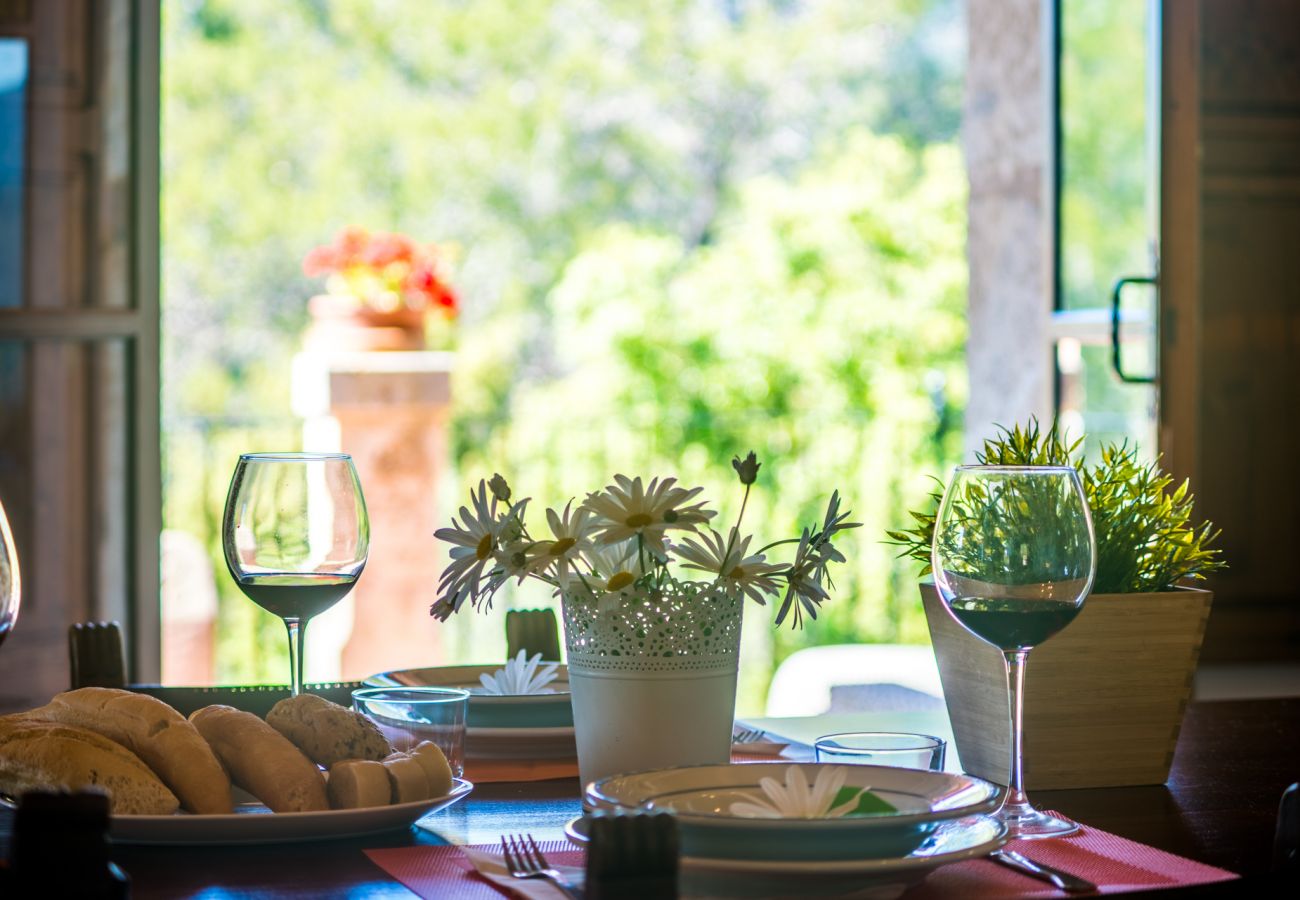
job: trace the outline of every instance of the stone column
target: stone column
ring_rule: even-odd
[[[1053,196],[1051,4],[1043,0],[967,0],[968,46],[963,141],[970,190],[968,209],[969,317],[968,361],[970,393],[966,416],[967,452],[979,447],[997,423],[1009,427],[1033,414],[1050,423],[1053,406],[1053,372],[1049,331],[1053,284]]]
[[[372,530],[368,564],[351,596],[312,623],[307,635],[307,680],[354,679],[389,669],[431,666],[441,659],[439,636],[427,609],[434,599],[440,558],[432,533],[438,526],[438,488],[447,466],[452,354],[433,352],[378,352],[334,353],[307,351],[294,358],[294,410],[304,418],[304,449],[341,450],[353,455],[366,500]]]

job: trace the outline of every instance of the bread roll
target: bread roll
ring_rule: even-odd
[[[109,795],[111,812],[115,815],[171,815],[180,806],[177,798],[137,756],[121,745],[89,730],[57,723],[16,717],[0,718],[0,791],[15,796],[34,788],[63,788],[76,790],[94,785],[105,789]]]
[[[29,717],[88,729],[123,745],[146,763],[178,797],[183,808],[199,814],[232,813],[230,781],[207,742],[182,715],[166,703],[151,696],[118,689],[88,687],[56,695],[49,704],[25,714]]]
[[[414,759],[404,754],[394,754],[380,763],[387,773],[391,789],[392,802],[396,804],[425,800],[431,797],[429,782],[421,765]]]
[[[209,744],[236,784],[250,793],[274,812],[319,811],[329,809],[323,775],[294,745],[254,714],[222,705],[213,705],[195,711],[189,719]]]
[[[423,741],[410,751],[409,755],[418,762],[425,771],[432,797],[441,797],[450,793],[453,785],[453,775],[449,764],[442,750],[433,742]]]
[[[381,760],[391,752],[392,748],[377,726],[364,715],[315,695],[305,693],[278,702],[267,715],[267,723],[286,737],[315,762],[328,767],[339,761],[351,759]]]
[[[389,777],[382,763],[369,760],[348,760],[335,763],[330,769],[327,790],[331,809],[352,809],[388,805],[392,799]]]

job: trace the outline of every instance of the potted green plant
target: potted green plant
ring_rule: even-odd
[[[561,602],[580,775],[584,784],[610,774],[674,766],[726,763],[730,756],[742,612],[746,596],[763,605],[769,597],[781,597],[775,624],[816,616],[820,604],[828,598],[829,564],[846,560],[831,542],[838,532],[856,526],[841,509],[838,492],[830,499],[824,519],[795,537],[754,548],[740,529],[748,496],[760,466],[753,453],[732,463],[745,490],[739,513],[725,536],[707,525],[716,513],[695,499],[702,488],[683,489],[672,477],[644,482],[621,475],[576,507],[571,503],[545,512],[550,534],[534,537],[524,518],[528,499],[517,500],[500,474],[471,491],[471,506],[460,508],[459,519],[434,534],[453,546],[430,614],[443,621],[463,607],[488,608],[496,591],[511,579],[533,578],[550,586]],[[794,545],[789,562],[772,561],[767,553],[780,545]]]
[[[1167,779],[1212,601],[1211,592],[1186,585],[1224,567],[1211,523],[1193,524],[1193,498],[1185,482],[1177,487],[1156,463],[1141,463],[1136,448],[1125,444],[1104,446],[1097,463],[1089,467],[1078,454],[1080,441],[1066,442],[1055,425],[1045,432],[1033,420],[986,441],[976,461],[990,465],[1074,465],[1079,472],[1092,513],[1097,546],[1097,577],[1081,613],[1070,626],[1035,650],[1025,697],[1024,767],[1026,788],[1032,790],[1164,783]],[[967,772],[1001,783],[1007,778],[1010,751],[1010,715],[1001,653],[962,628],[945,609],[931,582],[921,583],[922,598],[959,755]],[[929,509],[913,512],[915,527],[888,533],[929,574],[935,517],[943,492],[941,484]]]

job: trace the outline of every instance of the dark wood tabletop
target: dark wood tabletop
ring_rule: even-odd
[[[1041,792],[1032,799],[1090,825],[1247,876],[1246,881],[1194,892],[1211,896],[1276,896],[1284,887],[1270,872],[1277,807],[1284,788],[1300,779],[1300,698],[1196,703],[1189,708],[1168,784],[1162,786]],[[135,898],[215,897],[300,898],[409,898],[414,896],[363,855],[366,848],[453,843],[492,843],[504,832],[531,832],[540,839],[560,839],[564,823],[581,813],[577,779],[540,782],[479,785],[465,801],[423,820],[424,827],[358,839],[245,847],[174,847],[114,846],[113,857],[130,876]],[[0,832],[7,833],[11,816],[0,812]]]

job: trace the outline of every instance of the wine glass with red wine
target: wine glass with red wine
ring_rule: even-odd
[[[250,453],[241,455],[233,475],[226,502],[222,529],[224,553],[229,571],[244,594],[262,608],[282,618],[288,629],[292,696],[301,693],[305,631],[309,620],[341,600],[358,580],[368,557],[369,521],[359,480],[350,455],[339,453],[284,453]]]
[[[1012,838],[1048,837],[1071,833],[1079,828],[1074,822],[1040,812],[1030,804],[1023,787],[1022,755],[1024,679],[1028,652],[1067,626],[1077,616],[1092,586],[1096,568],[1096,546],[1090,510],[1077,471],[1071,467],[958,466],[942,500],[936,522],[932,552],[933,577],[944,604],[959,624],[983,641],[997,647],[1004,656],[1011,718],[1011,761],[1007,792],[996,816],[1005,822]]]
[[[3,505],[0,505],[0,644],[4,643],[5,639],[12,629],[17,619],[21,598],[21,579],[16,548]]]

